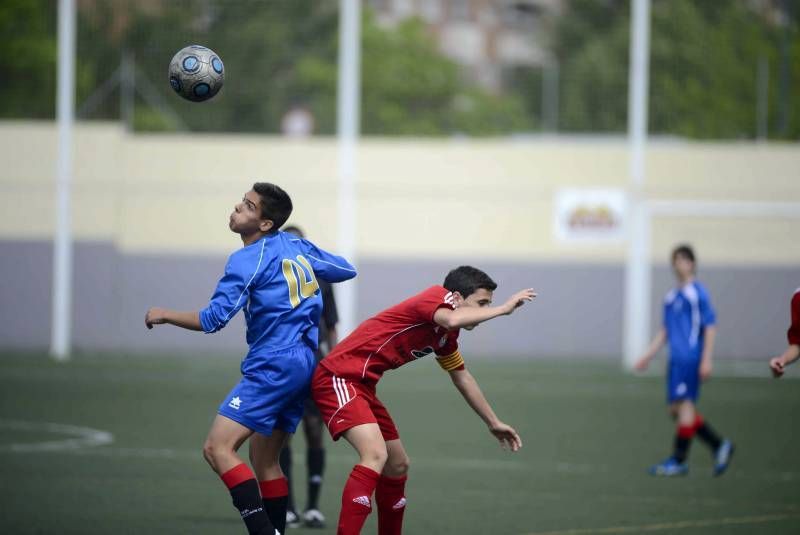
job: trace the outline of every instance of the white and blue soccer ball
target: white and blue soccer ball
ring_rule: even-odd
[[[208,100],[218,93],[224,82],[224,65],[218,55],[209,48],[198,45],[190,45],[177,52],[172,59],[169,66],[169,81],[172,88],[177,94],[186,99],[195,102],[200,102]]]

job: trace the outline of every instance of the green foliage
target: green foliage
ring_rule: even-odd
[[[0,70],[3,74],[0,86],[0,117],[9,118],[49,118],[55,115],[56,54],[56,35],[55,31],[56,3],[49,0],[4,0],[0,4],[0,33],[3,37],[3,52],[0,56]]]
[[[440,54],[425,25],[418,19],[406,20],[391,31],[381,29],[371,23],[371,18],[366,16],[362,41],[363,129],[366,134],[439,135],[451,133],[474,135],[494,135],[523,130],[531,126],[519,99],[515,96],[493,95],[465,84],[461,78],[458,65]]]
[[[78,14],[76,102],[79,106],[115,73],[125,50],[135,57],[138,88],[148,84],[193,131],[279,132],[282,116],[294,106],[304,106],[314,114],[317,134],[334,134],[336,126],[338,15],[337,2],[237,0],[186,0],[143,5],[102,0],[85,4]],[[800,138],[800,8],[783,18],[760,4],[734,0],[652,0],[649,108],[650,131],[696,138],[753,138],[756,133],[758,63],[766,61],[769,67],[768,120],[771,137]],[[362,26],[361,132],[373,135],[494,135],[533,130],[541,113],[541,73],[531,67],[507,73],[505,93],[492,95],[465,81],[459,66],[441,54],[425,23],[411,18],[390,29],[379,26],[366,8]],[[560,66],[559,130],[580,132],[624,132],[627,125],[630,0],[570,0],[555,25],[550,41]],[[4,37],[4,53],[0,58],[4,78],[0,88],[0,117],[53,118],[56,76],[56,3],[48,0],[6,0],[0,4],[0,29]],[[226,64],[226,83],[219,97],[201,105],[185,102],[172,94],[166,81],[167,62],[177,50],[190,43],[203,43],[218,52]],[[147,130],[167,128],[170,122],[154,117],[160,105],[137,96],[134,128]],[[118,92],[111,92],[87,113],[89,118],[117,119],[120,115]]]
[[[140,106],[136,108],[133,118],[133,129],[140,131],[149,131],[153,132],[170,131],[174,129],[173,125],[168,122],[164,116],[157,110],[147,106]]]
[[[717,2],[714,12],[705,15],[694,0],[676,0],[669,3],[657,2],[653,14],[653,35],[651,61],[650,123],[652,131],[673,133],[696,138],[741,138],[754,136],[756,123],[756,75],[759,58],[770,53],[766,24],[761,21],[740,2]]]
[[[649,110],[650,132],[700,138],[754,138],[756,131],[756,74],[760,58],[766,58],[770,67],[769,124],[775,125],[780,106],[778,88],[779,42],[788,35],[794,49],[800,48],[796,17],[784,28],[740,0],[654,0],[652,5]],[[562,128],[575,131],[622,131],[626,130],[629,47],[629,14],[627,2],[615,1],[573,0],[556,28],[555,47],[561,62],[562,78],[561,104]],[[800,129],[800,114],[793,111],[784,137],[796,138]],[[796,82],[782,99],[798,101],[800,87]],[[800,63],[795,58],[790,77],[796,80],[800,75]],[[780,135],[772,126],[771,134]]]
[[[430,135],[443,133],[447,126],[449,113],[458,89],[458,72],[456,64],[439,55],[421,20],[407,20],[391,31],[382,30],[373,24],[370,17],[365,17],[362,38],[362,54],[363,58],[362,77],[363,128],[365,133],[410,134]]]
[[[455,109],[452,116],[454,131],[470,135],[476,135],[489,134],[498,135],[529,130],[533,128],[533,119],[529,116],[522,100],[516,96],[503,96],[491,95],[481,91],[471,90],[459,95],[455,102]]]
[[[315,117],[316,133],[333,134],[336,127],[338,12],[336,3],[305,0],[266,2],[259,0],[204,2],[190,0],[165,3],[148,11],[132,2],[127,13],[123,4],[100,1],[79,12],[77,105],[82,103],[117,71],[123,52],[134,56],[138,88],[150,84],[193,131],[278,132],[283,115],[294,106],[307,107]],[[380,28],[365,8],[362,27],[362,132],[377,135],[446,135],[451,134],[490,135],[531,128],[519,97],[487,94],[461,80],[459,67],[440,53],[423,22],[410,19],[391,29]],[[18,30],[7,32],[16,63],[6,66],[16,84],[2,87],[0,111],[5,115],[52,117],[55,79],[55,11],[46,12],[44,0],[15,0],[0,7],[0,27]],[[224,59],[227,80],[220,96],[202,105],[186,102],[172,94],[166,80],[167,62],[177,50],[193,42],[211,47]],[[138,130],[163,130],[171,124],[158,116],[158,106],[137,96],[133,127]],[[121,115],[117,89],[87,111],[88,118],[116,119]],[[23,18],[31,28],[14,25]],[[30,80],[35,80],[37,90],[31,93]]]

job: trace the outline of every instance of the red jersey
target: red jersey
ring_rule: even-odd
[[[793,297],[791,303],[791,324],[787,333],[788,343],[791,345],[800,345],[800,288],[798,288]]]
[[[394,306],[361,323],[350,335],[342,341],[319,364],[338,377],[353,381],[376,383],[385,371],[396,368],[420,358],[435,354],[441,366],[447,370],[458,369],[464,365],[458,351],[458,330],[449,331],[435,323],[433,319],[434,313],[440,308],[454,309],[452,292],[441,286],[434,286]]]

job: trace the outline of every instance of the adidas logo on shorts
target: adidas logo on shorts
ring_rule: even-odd
[[[358,497],[353,499],[353,502],[362,505],[366,507],[371,508],[371,502],[369,497],[367,496],[360,496]]]
[[[403,509],[406,505],[407,501],[405,497],[403,497],[394,505],[393,505],[392,509],[395,510]]]

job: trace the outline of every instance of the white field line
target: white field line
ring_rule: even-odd
[[[109,432],[86,427],[64,424],[8,420],[0,419],[0,430],[63,434],[72,437],[59,440],[4,444],[0,444],[0,454],[61,453],[107,457],[151,458],[202,460],[201,448],[187,449],[137,447],[106,447],[115,442],[113,435]],[[612,471],[613,467],[604,464],[574,463],[555,460],[541,460],[534,462],[512,459],[460,458],[448,457],[444,458],[418,457],[411,460],[413,464],[419,467],[536,473],[553,472],[575,476],[595,477]],[[734,470],[724,476],[728,479],[780,481],[787,482],[800,480],[800,473],[789,471],[750,471]],[[331,462],[347,464],[354,461],[354,456],[345,454],[327,455]]]
[[[71,437],[59,440],[43,441],[31,443],[15,443],[0,445],[0,452],[42,452],[65,451],[77,451],[82,449],[108,445],[114,443],[114,436],[109,432],[86,427],[64,424],[41,422],[20,421],[0,419],[0,430],[45,433],[49,433],[61,435],[66,435]]]

